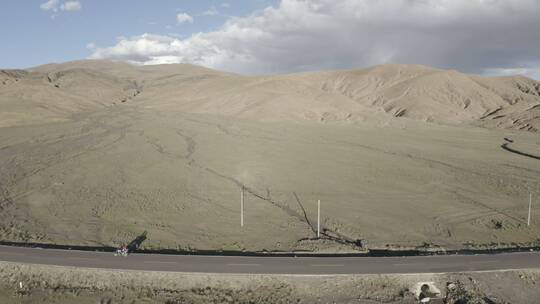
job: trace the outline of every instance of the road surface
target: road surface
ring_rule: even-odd
[[[237,274],[241,273],[258,274],[290,274],[313,275],[336,274],[371,274],[408,273],[432,273],[515,269],[540,268],[540,252],[507,253],[492,255],[485,254],[479,255],[457,255],[402,257],[256,257],[221,256],[168,255],[140,254],[133,254],[127,257],[116,257],[111,253],[48,249],[4,246],[0,246],[0,261],[65,266],[128,270],[161,271],[209,273],[224,273]]]

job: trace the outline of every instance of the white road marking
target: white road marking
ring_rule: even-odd
[[[14,255],[19,256],[23,256],[27,255],[25,253],[11,252],[3,252],[2,255]]]
[[[91,258],[77,257],[67,257],[68,259],[81,260],[96,260],[95,258]]]
[[[404,262],[406,263],[392,263],[392,266],[423,266],[421,265],[425,266],[427,264],[423,263],[410,263]]]
[[[485,264],[498,263],[501,261],[495,260],[484,260],[480,261],[476,261],[470,263],[472,264]]]

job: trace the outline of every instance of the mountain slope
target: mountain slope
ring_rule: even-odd
[[[5,110],[1,113],[4,125],[28,123],[28,120],[44,121],[51,117],[64,120],[68,114],[129,101],[133,101],[158,110],[205,113],[259,120],[277,120],[352,121],[367,119],[390,119],[395,116],[431,122],[458,124],[473,124],[488,127],[509,128],[536,131],[540,130],[540,83],[524,77],[483,77],[464,74],[451,70],[442,70],[416,65],[383,65],[361,70],[315,72],[270,76],[243,76],[186,64],[147,66],[137,66],[119,62],[89,60],[46,65],[24,71],[2,71],[0,79],[0,102]]]
[[[304,77],[310,77],[319,83],[322,90],[343,95],[366,107],[377,108],[396,117],[407,117],[421,120],[448,123],[475,123],[488,126],[495,126],[507,128],[523,128],[527,125],[526,129],[533,131],[540,129],[540,122],[535,114],[540,103],[540,83],[524,77],[506,77],[490,78],[468,75],[453,71],[438,70],[418,66],[396,65],[386,65],[360,71],[346,71],[317,73],[304,75]],[[528,119],[516,120],[521,117]],[[493,117],[498,122],[493,122]]]
[[[202,79],[193,83],[171,81],[154,88],[152,82],[148,85],[146,98],[152,107],[200,113],[211,113],[259,120],[302,119],[321,121],[332,120],[353,120],[376,116],[381,117],[379,113],[385,113],[395,117],[405,117],[425,121],[456,124],[470,123],[493,127],[525,129],[531,131],[540,130],[540,123],[537,113],[540,102],[540,83],[523,77],[512,77],[490,78],[468,75],[453,71],[439,70],[421,66],[405,65],[383,65],[364,70],[316,72],[262,77],[250,77],[232,76]]]
[[[137,95],[138,91],[135,83],[93,70],[74,68],[55,72],[45,73],[29,71],[16,71],[10,70],[0,71],[0,104],[2,109],[0,113],[0,127],[7,126],[32,124],[56,121],[63,121],[69,118],[71,114],[98,109],[106,106],[125,101]]]

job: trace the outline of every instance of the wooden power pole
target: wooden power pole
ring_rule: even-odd
[[[244,187],[242,187],[241,190],[241,200],[240,204],[241,222],[241,227],[245,226],[244,225]]]
[[[530,197],[529,204],[528,213],[527,226],[530,226],[531,216],[532,200],[532,193],[530,193]]]
[[[318,200],[318,208],[317,225],[317,238],[320,238],[320,200]]]

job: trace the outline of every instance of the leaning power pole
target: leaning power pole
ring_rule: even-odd
[[[532,199],[532,193],[530,193],[530,198],[529,202],[528,215],[527,226],[530,226],[531,216]]]

